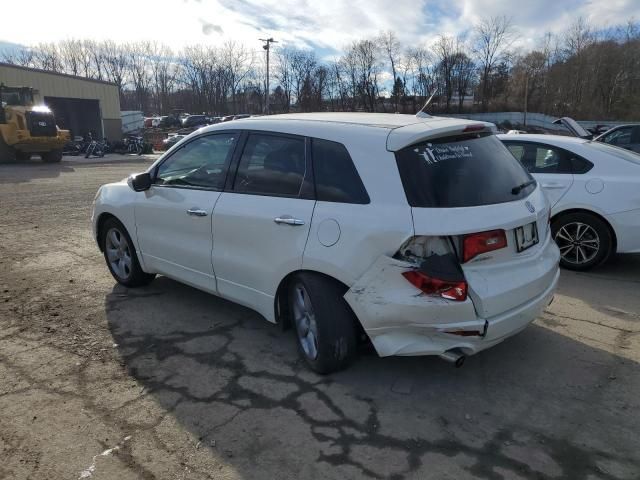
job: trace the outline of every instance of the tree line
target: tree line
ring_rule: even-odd
[[[559,116],[600,119],[636,120],[640,98],[640,24],[632,20],[624,25],[597,30],[579,18],[562,33],[545,35],[534,49],[527,51],[516,47],[517,30],[508,17],[500,16],[483,19],[460,36],[441,35],[429,45],[402,45],[394,31],[383,32],[374,37],[356,40],[343,48],[343,54],[333,59],[321,59],[314,51],[289,45],[274,49],[270,73],[272,89],[269,93],[270,113],[297,111],[373,111],[415,113],[429,97],[434,96],[428,110],[435,113],[505,111],[534,111]],[[262,113],[265,105],[265,66],[263,53],[242,43],[230,41],[221,46],[194,45],[175,51],[165,45],[150,41],[130,43],[70,39],[55,43],[42,43],[2,54],[3,62],[112,82],[119,88],[122,110],[141,110],[148,114],[167,114],[177,110],[211,114]]]

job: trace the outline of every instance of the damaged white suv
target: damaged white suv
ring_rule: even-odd
[[[437,355],[461,365],[465,357],[494,345],[528,326],[551,301],[558,279],[559,252],[549,232],[549,204],[534,180],[491,132],[491,125],[456,119],[391,114],[325,113],[259,117],[204,127],[179,142],[145,172],[118,183],[102,186],[97,194],[92,218],[95,238],[116,281],[128,287],[145,285],[158,273],[255,309],[269,321],[294,326],[301,354],[313,370],[324,374],[344,367],[354,358],[359,340],[369,337],[379,355]]]

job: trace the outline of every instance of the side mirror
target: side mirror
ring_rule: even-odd
[[[140,174],[131,175],[128,180],[129,184],[134,191],[139,192],[148,190],[152,184],[152,180],[149,172],[139,173]]]

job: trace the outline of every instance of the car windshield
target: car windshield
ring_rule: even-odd
[[[591,147],[602,152],[636,164],[640,164],[640,154],[634,152],[626,149],[597,141],[591,141],[586,143]]]
[[[419,143],[396,152],[396,158],[402,181],[409,204],[414,207],[432,208],[463,207],[503,203],[526,198],[536,187],[532,177],[494,135],[486,133],[443,138]]]

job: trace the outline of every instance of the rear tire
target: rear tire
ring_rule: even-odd
[[[289,287],[289,308],[300,354],[310,368],[321,375],[340,370],[348,366],[355,357],[357,347],[356,318],[343,297],[344,291],[337,283],[321,275],[312,273],[299,273],[291,281]]]
[[[42,158],[42,160],[46,163],[59,163],[62,159],[62,150],[52,150],[48,152],[46,152],[41,154]]]
[[[148,274],[141,269],[137,256],[134,245],[125,227],[116,218],[108,218],[100,228],[101,235],[100,240],[100,245],[103,251],[105,260],[112,275],[117,282],[127,287],[133,288],[143,286],[148,284],[155,278],[155,274]]]
[[[558,216],[552,223],[551,227],[552,235],[561,252],[560,266],[571,270],[584,271],[593,268],[605,262],[613,252],[613,240],[610,228],[605,222],[595,215],[585,212],[579,212]]]

